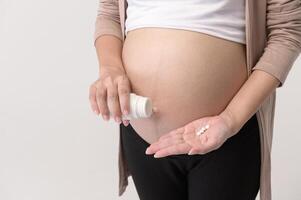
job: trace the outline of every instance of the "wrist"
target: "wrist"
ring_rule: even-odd
[[[124,68],[123,65],[100,65],[99,68],[99,75],[101,75],[101,73],[108,71],[113,71],[111,70],[123,73],[126,73]]]
[[[240,126],[238,122],[235,117],[235,115],[230,111],[232,110],[226,109],[221,113],[220,112],[220,117],[222,117],[225,121],[229,128],[232,135],[231,136],[236,134],[238,131]]]

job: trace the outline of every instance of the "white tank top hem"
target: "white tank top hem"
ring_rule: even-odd
[[[127,17],[125,23],[125,34],[126,36],[128,31],[144,27],[155,27],[166,28],[181,29],[199,32],[236,42],[246,44],[245,31],[245,0],[174,0],[172,5],[170,5],[170,0],[127,0],[128,4],[126,11]]]
[[[186,27],[180,26],[182,27],[177,26],[165,25],[161,24],[160,26],[157,24],[144,24],[142,25],[132,26],[131,29],[126,31],[125,34],[126,36],[128,32],[135,29],[151,27],[163,28],[167,28],[185,30],[199,32],[203,33],[217,37],[240,43],[245,44],[245,39],[241,36],[234,37],[225,33],[220,33],[213,30],[208,29],[210,28],[205,29],[207,28],[200,29],[202,30],[196,28],[194,29],[190,27]]]

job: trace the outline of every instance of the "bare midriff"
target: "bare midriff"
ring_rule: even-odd
[[[151,117],[147,118],[131,119],[130,124],[141,138],[150,144],[158,140],[161,136],[194,120],[207,116],[219,115],[226,107],[247,79],[247,70],[246,63],[245,44],[239,43],[199,32],[179,29],[146,27],[133,30],[128,32],[123,45],[122,56],[124,67],[131,84],[131,92],[150,98],[156,110]]]

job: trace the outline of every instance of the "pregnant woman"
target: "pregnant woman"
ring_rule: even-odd
[[[106,121],[112,117],[119,125],[120,136],[119,151],[119,171],[120,175],[119,196],[123,193],[127,184],[127,176],[132,176],[140,200],[254,200],[261,188],[261,200],[271,200],[269,176],[271,142],[275,96],[275,89],[282,86],[291,67],[300,52],[301,46],[301,8],[299,0],[262,0],[258,1],[238,0],[126,0],[100,0],[94,40],[100,65],[99,78],[90,86],[90,100],[92,110],[98,115],[102,115]],[[155,109],[151,117],[127,120],[122,121],[121,116],[130,112],[129,99],[130,92],[150,98]],[[266,24],[268,28],[270,40],[265,44]],[[263,54],[264,45],[269,44]]]

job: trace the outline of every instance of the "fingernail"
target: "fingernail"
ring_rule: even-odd
[[[159,158],[160,156],[156,154],[154,154],[155,159],[156,158]]]
[[[129,111],[128,110],[124,110],[123,114],[124,112],[124,115],[128,115],[129,113]]]
[[[122,122],[120,117],[116,116],[115,119],[116,122],[120,124]]]
[[[98,115],[98,111],[96,110],[92,111],[97,115]]]
[[[190,150],[188,153],[188,155],[194,155],[196,153],[191,153],[194,151]]]
[[[108,115],[103,115],[104,120],[108,121],[110,119]]]
[[[124,126],[128,126],[129,125],[129,121],[128,120],[124,120],[123,122]]]

